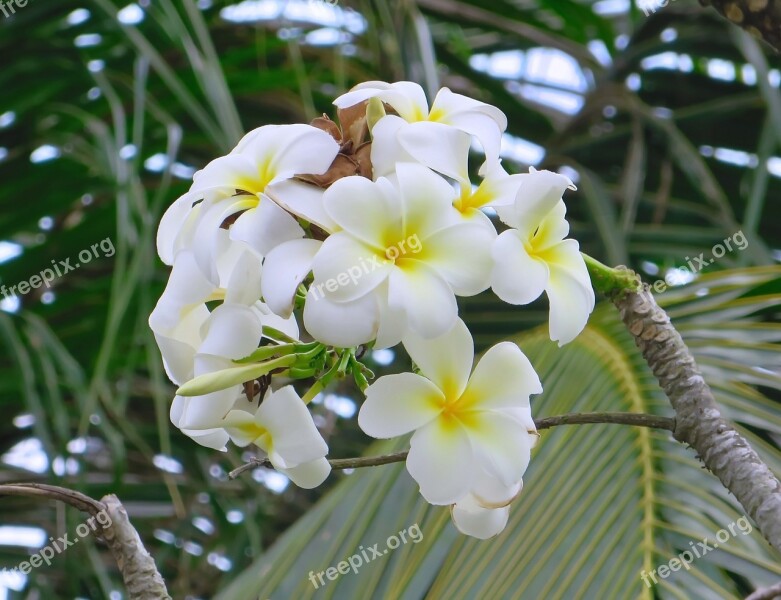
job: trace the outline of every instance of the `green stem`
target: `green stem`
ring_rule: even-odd
[[[639,292],[642,288],[642,284],[638,275],[633,271],[625,267],[621,267],[615,268],[607,266],[586,254],[581,253],[585,261],[593,285],[596,290],[608,296],[612,296],[625,292]]]
[[[324,387],[322,380],[319,380],[314,383],[302,398],[305,404],[309,404],[319,393],[323,391]]]
[[[263,335],[266,337],[277,340],[289,343],[302,343],[298,340],[294,339],[280,331],[272,327],[268,326],[263,326]]]

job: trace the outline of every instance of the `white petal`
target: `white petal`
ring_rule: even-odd
[[[396,190],[385,180],[376,183],[360,176],[348,176],[337,181],[325,191],[323,201],[325,210],[332,220],[352,236],[377,249],[384,251],[388,231],[401,231],[401,201]],[[399,233],[391,237],[401,237]]]
[[[547,249],[560,243],[569,233],[569,225],[565,218],[566,212],[566,205],[561,199],[546,216],[542,221],[534,238],[534,246],[540,251]]]
[[[179,395],[175,396],[169,412],[170,419],[173,424],[178,427],[184,413],[188,399]]]
[[[294,314],[287,317],[283,317],[276,314],[266,305],[261,302],[256,302],[253,308],[259,315],[264,327],[270,327],[280,332],[289,338],[296,340],[300,339],[300,333],[297,320]],[[264,337],[283,343],[286,338],[279,336],[265,335]]]
[[[240,392],[237,387],[210,393],[205,395],[189,397],[178,426],[183,430],[210,429],[221,425],[225,417],[231,410]]]
[[[445,280],[434,270],[423,263],[419,262],[412,267],[394,268],[389,277],[389,303],[392,308],[403,309],[406,313],[410,329],[429,339],[442,335],[452,327],[458,315],[457,303],[452,290]]]
[[[504,530],[509,518],[509,507],[494,509],[487,509],[478,507],[475,509],[467,509],[463,507],[463,503],[457,503],[451,509],[451,516],[456,527],[461,533],[480,539],[485,540],[496,536]]]
[[[258,347],[262,334],[262,323],[255,312],[248,306],[224,303],[212,311],[206,326],[207,332],[203,342],[197,351],[201,354],[207,354],[235,360],[248,356]]]
[[[368,81],[357,85],[348,92],[338,97],[334,100],[333,104],[339,108],[348,108],[368,99],[376,96],[383,91],[391,89],[391,84],[380,81]]]
[[[482,470],[478,469],[475,480],[475,484],[471,494],[472,499],[479,507],[491,509],[503,508],[515,500],[522,490],[523,484],[521,481],[509,486],[505,485],[495,477],[492,477]]]
[[[474,405],[486,409],[529,406],[529,395],[542,393],[542,385],[530,362],[517,345],[511,342],[502,342],[490,348],[479,361],[466,388],[465,393]]]
[[[262,179],[258,166],[247,156],[240,154],[232,154],[227,156],[220,157],[212,161],[194,175],[191,191],[195,192],[216,187],[229,187],[233,189],[251,193],[258,193],[263,191],[266,183]]]
[[[503,131],[507,129],[507,118],[501,110],[493,106],[463,95],[454,93],[448,88],[444,86],[438,93],[432,106],[432,113],[436,110],[440,111],[447,116],[445,121],[449,121],[458,116],[470,113],[479,114],[487,116],[495,123],[497,128]]]
[[[315,292],[310,288],[306,301],[303,318],[306,329],[314,339],[328,345],[343,348],[353,347],[371,341],[376,335],[379,314],[377,301],[373,294],[369,294],[352,302],[338,303],[332,301],[327,297],[315,296]]]
[[[256,441],[258,431],[255,425],[255,420],[254,415],[244,410],[231,410],[225,417],[221,424],[234,444],[239,447],[244,447]]]
[[[328,133],[311,125],[299,124],[277,126],[265,126],[242,146],[240,152],[251,157],[259,164],[270,163],[269,169],[273,172],[275,181],[289,178],[296,174],[323,174],[329,169],[339,150],[339,145]]]
[[[425,121],[409,124],[399,129],[397,135],[402,148],[419,162],[440,173],[461,182],[469,182],[468,161],[471,142],[470,136],[463,131],[449,125]]]
[[[322,484],[331,472],[331,467],[327,459],[324,457],[301,464],[295,467],[279,470],[289,477],[293,483],[302,488],[307,489],[312,489]]]
[[[399,241],[415,234],[420,240],[424,240],[434,233],[450,225],[462,222],[460,215],[452,205],[456,192],[445,179],[420,164],[410,163],[397,164],[398,185],[403,199],[403,212],[404,226]]]
[[[227,230],[222,228],[223,221],[235,214],[248,209],[254,209],[257,205],[257,197],[253,195],[241,194],[213,203],[203,209],[196,229],[194,233],[194,242],[192,248],[197,262],[200,268],[207,277],[216,284],[220,283],[220,264],[223,258],[231,254],[232,244]],[[238,255],[233,253],[234,258]]]
[[[546,263],[535,257],[529,255],[523,242],[519,237],[519,233],[514,230],[508,230],[499,235],[493,246],[492,252],[494,260],[494,265],[491,274],[491,287],[498,297],[508,303],[517,305],[530,303],[540,296],[548,283],[549,277],[549,271]]]
[[[150,326],[154,332],[168,335],[178,327],[185,313],[200,305],[211,295],[215,288],[213,284],[205,276],[196,263],[193,253],[185,249],[178,253],[167,285],[149,319]]]
[[[574,240],[564,240],[560,245],[545,252],[550,258],[551,275],[546,290],[550,304],[550,338],[558,342],[560,346],[571,341],[583,330],[594,307],[595,296],[584,260],[580,254],[578,243]]]
[[[561,200],[565,190],[572,185],[571,181],[566,177],[550,171],[534,171],[525,176],[517,196],[515,207],[505,209],[501,208],[497,209],[500,218],[509,225],[520,230],[529,239],[545,218],[556,206]]]
[[[154,334],[163,359],[164,369],[170,380],[177,385],[181,385],[193,378],[193,362],[195,354],[195,347],[181,341],[163,336],[158,334]]]
[[[403,339],[404,346],[411,358],[420,369],[421,373],[435,384],[449,399],[454,400],[460,397],[466,387],[473,364],[474,354],[474,346],[472,337],[465,323],[457,318],[452,328],[441,336],[431,339],[427,339],[414,332],[407,333]]]
[[[373,437],[384,439],[400,436],[422,427],[440,414],[445,398],[441,391],[427,379],[412,373],[403,373],[381,377],[366,389],[366,399],[361,408],[358,417],[358,424],[364,432]]]
[[[398,131],[408,124],[405,120],[395,115],[387,115],[379,120],[372,130],[372,137],[371,158],[374,180],[393,174],[397,164],[404,162],[414,162],[414,158],[403,148],[398,138]]]
[[[316,225],[328,232],[332,232],[339,228],[326,212],[323,204],[324,190],[314,185],[295,180],[287,180],[268,187],[266,194],[284,209],[307,221]]]
[[[494,207],[513,206],[519,191],[523,184],[524,179],[529,175],[521,174],[508,175],[502,166],[500,160],[486,164],[486,177],[480,185],[475,193],[478,206],[489,206]]]
[[[390,348],[399,344],[404,336],[409,330],[407,316],[405,311],[397,307],[392,308],[389,304],[389,284],[387,280],[376,289],[376,295],[378,302],[379,320],[374,347],[375,350]]]
[[[411,438],[409,454],[406,463],[408,471],[418,484],[422,495],[430,504],[441,505],[453,504],[465,496],[473,486],[475,458],[468,436],[460,423],[439,418],[416,431]]]
[[[493,263],[491,248],[496,236],[493,226],[489,229],[481,223],[464,222],[439,231],[424,240],[422,244],[425,262],[443,276],[455,293],[460,296],[473,296],[487,289],[490,285]],[[407,254],[414,259],[415,255]]]
[[[210,190],[206,200],[194,206],[194,203],[204,198],[204,194],[200,192],[188,192],[178,199],[167,209],[162,218],[157,233],[157,247],[161,260],[168,265],[173,265],[175,253],[189,242],[189,238],[192,237],[203,203],[210,205],[212,200],[216,201],[224,197],[230,196],[234,191],[229,188]]]
[[[201,445],[210,448],[224,452],[227,452],[227,443],[230,438],[224,429],[220,428],[215,428],[211,429],[196,430],[182,429],[183,433]]]
[[[261,296],[261,259],[250,251],[245,250],[237,255],[229,277],[225,297],[226,303],[233,303],[247,305],[253,305]]]
[[[516,420],[505,415],[498,411],[487,411],[473,414],[474,425],[468,429],[468,433],[476,458],[483,469],[491,476],[497,478],[504,486],[511,486],[518,482],[522,479],[530,460],[531,438],[525,427]]]
[[[273,249],[265,258],[261,283],[261,290],[265,302],[272,311],[278,315],[288,317],[292,314],[294,297],[299,286],[311,270],[313,258],[322,245],[321,241],[310,239],[299,239],[286,242]]]
[[[293,217],[273,202],[270,198],[262,196],[257,208],[249,210],[242,214],[230,228],[230,238],[247,244],[262,256],[266,255],[274,248],[284,242],[304,237],[304,232]]]
[[[346,108],[373,97],[378,97],[393,107],[401,117],[408,121],[414,121],[427,118],[428,114],[428,104],[422,87],[416,83],[404,81],[390,84],[372,81],[358,85],[351,91],[336,99],[333,103],[340,108]]]
[[[507,128],[507,119],[503,112],[495,107],[452,92],[447,88],[442,88],[437,95],[431,110],[432,118],[456,127],[475,137],[483,148],[488,162],[498,159],[502,133]]]
[[[271,394],[263,400],[256,414],[256,422],[270,432],[274,451],[285,461],[283,468],[290,468],[325,456],[329,448],[314,424],[311,414],[292,386],[286,386]]]
[[[385,258],[384,254],[344,232],[339,232],[328,237],[315,257],[312,266],[315,278],[310,290],[316,290],[317,296],[326,296],[333,301],[342,302],[351,301],[364,296],[371,292],[387,278],[393,268],[392,263]]]

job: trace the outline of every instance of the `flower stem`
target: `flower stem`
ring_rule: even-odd
[[[586,254],[581,253],[585,261],[593,285],[596,290],[610,297],[626,292],[638,292],[642,289],[642,284],[638,275],[633,271],[625,267],[617,267],[615,268],[607,266]]]
[[[305,404],[309,404],[324,388],[322,381],[323,380],[319,380],[314,383],[302,398],[302,399]]]

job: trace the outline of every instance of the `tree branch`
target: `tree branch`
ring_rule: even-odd
[[[130,522],[126,510],[115,495],[106,495],[99,501],[73,490],[45,484],[23,483],[0,485],[0,496],[40,497],[65,503],[93,516],[101,512],[109,516],[110,522],[105,526],[100,518],[97,522],[102,526],[101,536],[107,543],[122,575],[130,600],[171,600],[162,577],[159,573],[151,556],[145,548],[137,532]]]
[[[759,39],[763,40],[778,52],[781,48],[781,3],[777,0],[700,0],[700,4],[704,6],[711,6],[715,9],[725,18],[744,29]]]
[[[781,552],[781,483],[744,438],[722,417],[711,390],[704,380],[692,355],[664,310],[659,307],[646,285],[638,292],[639,277],[625,267],[618,267],[610,281],[615,282],[631,274],[634,282],[623,289],[603,284],[604,274],[592,280],[599,291],[606,292],[618,309],[622,319],[671,403],[676,415],[673,435],[675,439],[694,448],[705,465],[736,498],[770,544]],[[592,276],[596,267],[588,263]]]
[[[771,600],[780,596],[781,596],[781,582],[767,588],[758,589],[748,596],[747,596],[745,600]]]
[[[673,431],[675,426],[674,419],[645,414],[631,413],[585,413],[581,414],[567,414],[534,420],[537,430],[543,430],[562,425],[591,424],[604,423],[639,426]],[[340,470],[383,465],[406,460],[408,451],[401,451],[396,453],[378,456],[341,459],[332,459],[328,462],[333,470]],[[231,471],[228,475],[230,479],[234,479],[246,471],[261,467],[274,468],[267,458],[253,458],[248,462]]]

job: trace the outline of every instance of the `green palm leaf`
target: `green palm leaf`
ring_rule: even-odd
[[[664,432],[607,425],[559,427],[543,433],[525,478],[525,490],[513,505],[508,528],[497,538],[483,542],[459,535],[449,521],[448,509],[426,505],[402,465],[362,469],[349,475],[257,561],[219,595],[221,600],[255,597],[272,598],[573,598],[732,598],[746,591],[738,582],[744,580],[755,586],[772,584],[781,574],[778,556],[755,530],[745,536],[737,526],[727,542],[665,579],[658,576],[653,591],[642,582],[641,571],[650,572],[707,537],[714,544],[716,533],[742,517],[742,511],[714,476],[703,469],[694,455]],[[781,329],[762,322],[762,313],[781,300],[781,268],[761,268],[710,275],[660,298],[694,352],[726,413],[776,472],[781,471],[781,452],[768,440],[781,429],[781,410],[775,402],[746,384],[759,383],[770,390],[781,390],[777,361]],[[670,416],[671,409],[611,306],[600,306],[584,333],[561,351],[547,339],[547,331],[536,330],[514,338],[541,374],[545,392],[532,403],[537,417],[573,412],[630,411]],[[308,577],[319,572],[378,542],[383,549],[387,537],[418,523],[424,540],[404,546],[315,590]],[[375,443],[370,452],[383,453],[404,447],[404,441]],[[712,296],[697,295],[705,287],[713,290]]]

